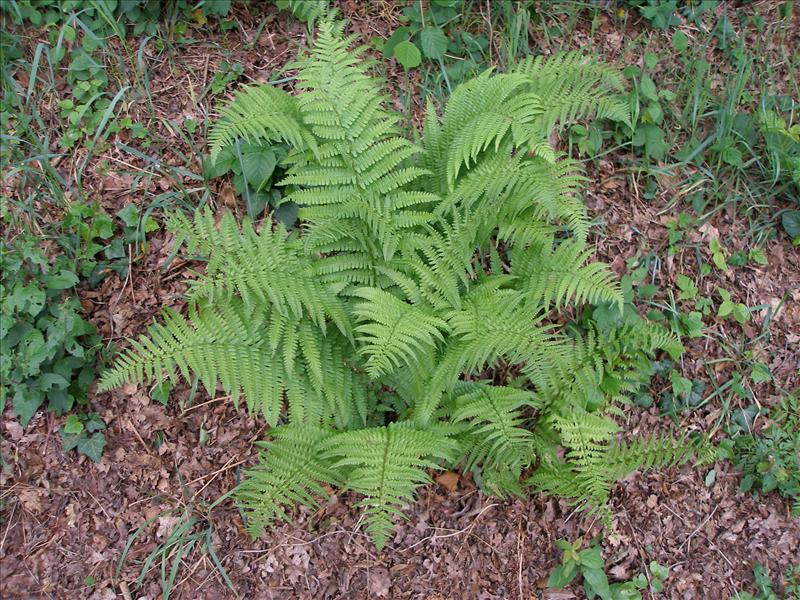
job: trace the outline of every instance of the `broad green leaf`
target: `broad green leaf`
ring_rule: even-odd
[[[748,254],[748,258],[752,261],[760,265],[768,265],[768,260],[765,254],[761,249],[757,248],[751,248]]]
[[[63,427],[63,431],[67,434],[71,434],[73,435],[80,434],[84,429],[84,425],[81,421],[79,417],[73,414],[74,415],[69,415]]]
[[[547,581],[547,587],[555,589],[562,588],[569,584],[574,579],[577,574],[577,564],[571,560],[555,568],[550,574]]]
[[[45,283],[48,288],[58,290],[67,289],[73,287],[78,283],[79,279],[75,273],[62,268],[58,274],[47,275],[45,278]]]
[[[717,316],[721,318],[725,318],[733,312],[735,304],[730,300],[724,300],[720,305]]]
[[[270,148],[251,146],[246,150],[243,149],[242,154],[243,175],[251,189],[257,192],[262,190],[269,182],[277,163],[277,159],[274,151]]]
[[[600,547],[594,547],[581,551],[579,554],[580,563],[582,568],[597,569],[603,569],[604,563]]]
[[[418,48],[412,43],[408,41],[401,41],[394,48],[394,56],[403,67],[407,70],[417,67],[421,62],[421,54]]]
[[[423,55],[433,60],[438,60],[443,57],[448,45],[448,41],[442,30],[437,27],[426,27],[420,33],[420,38]]]
[[[640,90],[643,96],[647,99],[653,101],[658,101],[658,95],[656,86],[652,79],[648,75],[644,75],[641,80],[640,86]]]
[[[800,237],[800,210],[789,210],[791,211],[784,212],[781,218],[782,226],[790,238],[794,239]]]
[[[384,57],[388,59],[395,57],[394,51],[396,46],[401,42],[408,41],[409,36],[411,33],[411,27],[400,27],[384,42],[382,50]]]
[[[599,596],[604,600],[611,600],[611,593],[607,577],[602,568],[583,568],[582,572],[584,579],[584,585],[589,589]]]
[[[662,565],[655,561],[651,561],[649,565],[650,571],[652,576],[663,581],[666,580],[669,574],[669,568]]]
[[[82,437],[78,442],[77,447],[78,451],[88,457],[95,462],[99,462],[104,448],[106,444],[106,439],[103,433],[94,433],[90,436]]]
[[[683,32],[677,29],[673,34],[672,39],[672,43],[673,47],[678,53],[682,53],[686,51],[689,43],[689,39],[687,35]]]
[[[769,367],[761,363],[754,363],[751,374],[751,379],[753,383],[757,384],[769,381],[773,378],[770,372]]]
[[[12,404],[15,416],[19,418],[21,426],[26,427],[30,420],[44,401],[44,394],[38,391],[19,388],[16,392],[12,400]]]
[[[139,208],[136,204],[130,203],[116,213],[116,216],[122,220],[127,227],[137,227],[138,225],[140,212]]]
[[[733,311],[733,315],[736,321],[742,324],[746,323],[750,317],[750,311],[747,306],[741,303],[739,303],[734,306]]]

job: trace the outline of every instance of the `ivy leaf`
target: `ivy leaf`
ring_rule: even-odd
[[[394,48],[393,54],[397,61],[402,65],[404,69],[409,70],[418,66],[421,62],[421,54],[418,48],[412,43],[408,41],[400,41]]]
[[[436,27],[426,27],[420,32],[420,37],[423,54],[428,58],[434,60],[438,60],[443,57],[448,45],[448,40],[440,28]]]
[[[105,423],[102,421],[97,413],[91,413],[88,418],[86,422],[86,431],[90,432],[98,431],[106,428]]]
[[[69,415],[63,427],[64,433],[74,435],[80,434],[84,430],[84,426],[79,417],[73,414],[74,415]]]
[[[106,444],[106,437],[101,433],[94,433],[90,436],[82,437],[78,442],[77,447],[78,451],[88,457],[95,462],[99,462],[104,448]]]

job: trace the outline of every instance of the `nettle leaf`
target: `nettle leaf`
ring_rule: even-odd
[[[423,54],[429,59],[436,60],[442,59],[448,46],[448,40],[441,28],[435,27],[426,27],[420,33],[420,39]]]
[[[578,572],[576,563],[570,559],[569,561],[555,568],[550,574],[547,581],[547,588],[558,589],[564,587],[573,581]]]
[[[612,600],[611,593],[607,577],[602,568],[582,568],[582,572],[584,579],[584,584],[587,590],[587,595],[591,596],[590,591],[604,600]]]

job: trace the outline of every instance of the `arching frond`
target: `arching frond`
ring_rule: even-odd
[[[220,109],[220,118],[209,133],[209,140],[211,147],[211,159],[215,160],[221,150],[239,139],[252,143],[257,142],[284,141],[298,149],[307,149],[313,152],[318,151],[316,140],[305,123],[295,98],[284,91],[270,85],[259,85],[245,88],[237,94],[233,102]]]
[[[586,263],[592,253],[579,242],[567,240],[555,246],[542,244],[538,245],[533,244],[523,249],[515,250],[512,255],[512,266],[515,276],[519,278],[519,286],[531,304],[541,304],[546,311],[553,305],[558,309],[570,301],[579,304],[587,302],[594,303],[615,302],[622,308],[623,297],[614,275],[605,264],[594,262]]]
[[[387,292],[373,288],[362,288],[356,291],[356,295],[367,301],[355,305],[354,312],[361,323],[355,329],[359,333],[358,340],[363,344],[361,353],[367,357],[366,370],[373,378],[388,373],[406,364],[413,363],[420,352],[444,340],[443,334],[449,329],[447,322],[437,316],[429,309],[404,302]]]
[[[248,529],[252,535],[260,535],[264,528],[277,518],[290,520],[286,510],[297,504],[316,506],[318,497],[324,498],[328,495],[323,485],[341,485],[341,479],[337,471],[331,468],[331,463],[322,456],[321,447],[333,434],[330,430],[310,425],[293,425],[272,428],[269,433],[270,440],[256,443],[260,448],[258,464],[246,471],[244,479],[234,491],[234,495],[248,510]]]
[[[395,422],[385,427],[370,428],[338,434],[326,440],[323,446],[323,458],[334,461],[332,468],[344,474],[345,487],[365,496],[358,504],[365,509],[366,529],[380,550],[394,527],[393,519],[400,514],[400,505],[412,501],[415,489],[430,480],[426,469],[439,469],[438,460],[453,461],[456,445],[452,440],[432,432],[414,429],[407,424]]]

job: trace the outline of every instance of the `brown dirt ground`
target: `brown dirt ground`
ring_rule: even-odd
[[[456,598],[583,598],[579,588],[556,592],[545,590],[545,579],[558,560],[555,539],[601,534],[599,525],[572,512],[564,502],[539,496],[503,502],[484,496],[468,478],[448,479],[424,489],[386,548],[379,554],[361,532],[350,494],[335,495],[318,510],[297,509],[293,524],[279,524],[255,541],[244,533],[240,514],[229,500],[206,515],[204,507],[233,486],[242,468],[254,462],[253,442],[263,433],[264,423],[236,411],[227,399],[201,397],[182,411],[188,389],[176,389],[168,406],[152,402],[144,390],[129,387],[106,394],[93,394],[90,405],[108,423],[108,444],[100,464],[61,450],[58,430],[64,419],[40,412],[23,431],[8,408],[1,418],[2,451],[12,467],[0,475],[2,510],[0,525],[0,595],[4,598],[157,598],[161,596],[158,565],[137,589],[138,563],[169,535],[177,516],[159,514],[168,508],[194,506],[202,525],[213,525],[213,544],[242,598],[410,598],[432,600]],[[776,495],[756,498],[738,492],[738,477],[729,463],[718,462],[716,484],[706,488],[703,471],[688,467],[652,474],[634,474],[618,485],[613,497],[614,529],[602,542],[612,580],[632,577],[653,559],[671,567],[664,598],[723,598],[752,587],[752,564],[761,562],[775,578],[800,557],[800,521],[788,518],[789,505]],[[125,105],[128,115],[148,123],[155,141],[148,153],[165,155],[168,163],[184,165],[175,151],[192,152],[167,126],[188,116],[202,121],[212,101],[194,102],[225,57],[243,62],[246,79],[263,80],[290,58],[304,38],[304,27],[282,16],[271,16],[252,50],[245,48],[269,9],[234,12],[241,28],[162,54],[147,52],[156,119],[149,118],[143,102]],[[108,342],[141,332],[164,304],[179,308],[191,265],[178,259],[165,268],[170,242],[161,231],[151,234],[147,251],[133,263],[128,279],[109,278],[99,289],[81,291],[84,309]],[[665,217],[673,217],[679,206],[662,215],[666,204],[680,199],[666,181],[656,202],[641,200],[631,174],[620,169],[614,155],[600,162],[593,173],[587,202],[604,230],[596,239],[597,254],[622,272],[627,258],[645,249],[663,252],[666,247]],[[743,302],[777,307],[783,297],[788,299],[770,325],[771,338],[755,347],[785,389],[797,387],[800,332],[800,253],[781,235],[765,245],[770,266],[729,269],[724,284]],[[95,160],[85,185],[110,213],[131,201],[143,205],[176,182],[110,146]],[[232,597],[206,554],[193,549],[178,574],[172,598],[211,599]],[[367,37],[386,34],[396,26],[397,6],[388,1],[364,3],[349,0],[339,4],[355,30]],[[671,289],[676,274],[696,272],[696,251],[686,249],[665,262],[656,284]],[[707,378],[702,365],[721,350],[703,339],[690,344],[682,366],[686,373]],[[653,409],[632,411],[627,426],[633,434],[672,426]],[[721,413],[718,402],[683,417],[679,429],[707,431]],[[744,244],[744,223],[723,211],[708,225]],[[617,31],[609,18],[602,24],[609,56],[636,30]],[[114,572],[129,535],[150,518],[155,520],[136,540],[119,575]],[[212,196],[216,208],[235,208],[232,187],[222,183]],[[756,400],[768,406],[779,398],[772,384],[753,389]],[[691,239],[707,257],[706,229]],[[741,335],[728,324],[713,325],[721,336]],[[586,29],[577,28],[574,43],[585,41]],[[715,284],[707,280],[700,292],[710,295]],[[752,340],[759,332],[750,326],[742,334]],[[402,78],[390,65],[387,75],[395,81]],[[83,584],[89,574],[97,580],[92,589]],[[724,368],[716,374],[721,383],[730,375]],[[112,164],[108,171],[97,168],[102,159]],[[157,435],[165,441],[156,449],[152,441]],[[200,171],[197,159],[187,167]],[[135,176],[151,172],[138,184]],[[136,144],[121,133],[120,141]]]

